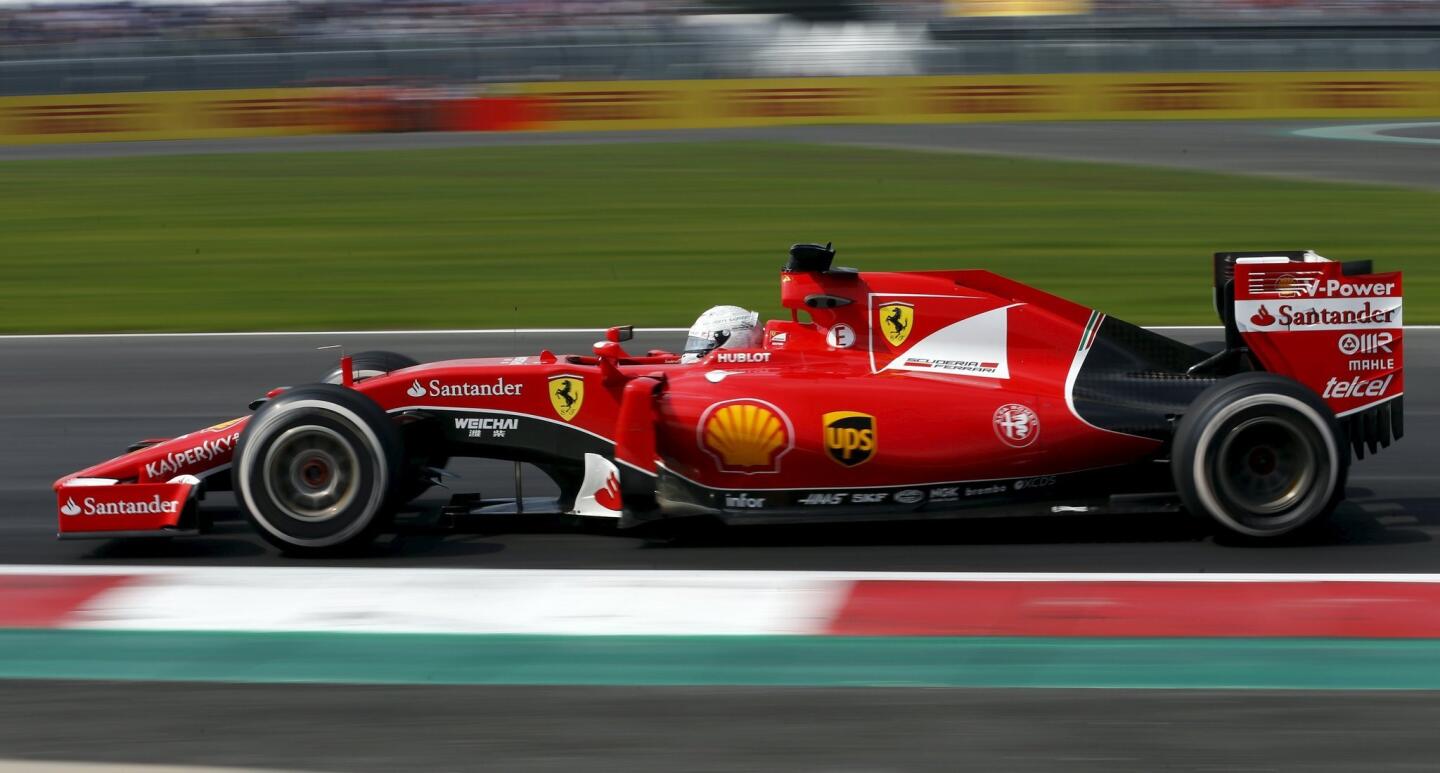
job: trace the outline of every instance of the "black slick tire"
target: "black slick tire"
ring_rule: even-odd
[[[1250,372],[1224,379],[1198,395],[1180,420],[1173,441],[1171,472],[1182,502],[1191,513],[1210,518],[1227,532],[1248,540],[1268,540],[1292,534],[1327,517],[1343,497],[1350,455],[1332,411],[1315,393],[1292,379],[1269,373]]]
[[[404,459],[399,429],[380,407],[363,394],[341,386],[318,384],[291,388],[258,409],[239,438],[232,471],[237,499],[248,520],[265,540],[291,555],[325,555],[351,551],[369,543],[389,522],[395,502],[395,492]]]

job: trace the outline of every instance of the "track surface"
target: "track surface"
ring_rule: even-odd
[[[379,544],[371,555],[339,562],[349,564],[531,568],[786,569],[920,571],[1189,571],[1440,572],[1440,488],[1433,478],[1440,434],[1440,330],[1423,329],[1407,335],[1407,436],[1398,445],[1353,468],[1349,496],[1332,527],[1308,544],[1263,548],[1217,544],[1201,522],[1178,517],[1067,517],[879,526],[864,525],[734,529],[703,540],[664,546],[621,535],[578,532],[543,519],[500,519],[483,535],[413,533]],[[333,366],[334,352],[315,351],[315,346],[343,343],[348,351],[388,348],[422,359],[538,352],[543,345],[558,351],[585,351],[598,334],[506,333],[496,334],[233,336],[0,339],[0,358],[11,377],[0,382],[0,563],[120,563],[291,564],[250,534],[225,494],[207,502],[228,518],[217,535],[177,540],[56,541],[53,536],[56,513],[50,483],[65,474],[114,455],[141,437],[173,436],[245,413],[245,404],[273,386],[311,381]],[[509,466],[471,462],[457,467],[463,477],[454,487],[504,496],[511,491]],[[638,336],[633,349],[676,345],[677,333]],[[1218,331],[1186,330],[1174,334],[1192,340],[1215,339]],[[526,494],[538,493],[544,485],[538,474],[527,479]]]
[[[1440,156],[1432,145],[1383,142],[1360,143],[1294,135],[1297,130],[1347,125],[1343,122],[1205,121],[971,123],[967,124],[808,126],[742,129],[592,132],[440,133],[369,135],[326,135],[251,139],[99,143],[0,147],[0,161],[48,158],[88,158],[166,154],[336,151],[556,144],[764,140],[997,154],[1159,166],[1209,171],[1440,189]],[[1423,128],[1402,131],[1413,136],[1435,136]]]
[[[1440,720],[1440,703],[1429,693],[1342,693],[893,689],[623,688],[478,688],[297,685],[282,686],[0,682],[0,756],[13,759],[223,765],[367,771],[458,769],[656,773],[676,771],[834,771],[840,773],[907,771],[1409,771],[1430,769],[1440,745],[1432,730]]]

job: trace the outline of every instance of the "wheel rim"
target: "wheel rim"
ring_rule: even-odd
[[[1305,499],[1315,484],[1317,470],[1322,463],[1303,427],[1285,416],[1260,416],[1238,423],[1225,434],[1216,457],[1218,485],[1224,497],[1242,509],[1259,516],[1275,516],[1286,512]]]
[[[280,435],[270,448],[264,472],[264,480],[272,501],[289,517],[308,522],[321,522],[336,517],[355,501],[360,481],[360,463],[353,447],[336,431],[327,427],[308,425],[291,428]]]

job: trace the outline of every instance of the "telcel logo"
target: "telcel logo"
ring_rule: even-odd
[[[1393,379],[1393,374],[1377,379],[1365,379],[1357,376],[1346,381],[1332,376],[1327,383],[1322,395],[1325,399],[1342,398],[1378,397],[1385,395]]]

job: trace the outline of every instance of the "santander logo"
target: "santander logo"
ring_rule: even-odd
[[[413,398],[417,398],[425,396],[427,394],[427,390],[421,385],[419,384],[418,379],[411,382],[413,384],[406,390],[406,394]]]
[[[604,487],[596,491],[595,496],[596,503],[605,508],[615,511],[621,511],[622,503],[617,476],[612,472],[607,478]]]
[[[1250,320],[1254,325],[1261,327],[1269,326],[1275,324],[1276,318],[1262,305],[1257,313],[1253,315]]]
[[[158,494],[153,494],[150,498],[137,501],[130,500],[102,501],[94,497],[85,497],[79,505],[72,498],[68,498],[66,504],[60,508],[60,512],[68,516],[81,515],[158,515],[179,513],[181,503],[164,499]]]

